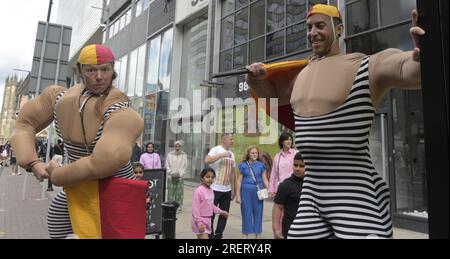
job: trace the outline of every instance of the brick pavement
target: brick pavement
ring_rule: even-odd
[[[47,210],[51,199],[61,189],[55,186],[53,192],[45,192],[44,199],[41,199],[42,193],[42,185],[34,178],[32,174],[28,174],[27,183],[26,199],[22,201],[22,191],[25,173],[23,170],[21,176],[15,176],[11,175],[10,167],[0,168],[0,239],[49,239],[46,220]],[[184,204],[182,212],[177,214],[176,233],[176,239],[194,239],[197,237],[192,233],[191,226],[191,202],[192,194],[198,184],[186,183],[184,190]],[[231,204],[230,214],[224,234],[224,238],[231,239],[241,239],[241,218],[239,205],[233,201]],[[273,238],[271,230],[271,211],[273,204],[271,201],[266,201],[264,206],[263,227],[262,238],[269,239]],[[394,238],[401,239],[426,239],[429,235],[396,228],[394,230]]]
[[[46,219],[47,209],[49,205],[49,198],[48,194],[44,195],[45,199],[41,199],[42,193],[42,189],[41,185],[32,174],[28,174],[27,179],[27,189],[24,201],[22,198],[22,193],[24,180],[26,172],[22,170],[22,175],[17,175],[13,176],[9,167],[4,168],[0,168],[0,200],[0,239],[49,239],[47,228]]]

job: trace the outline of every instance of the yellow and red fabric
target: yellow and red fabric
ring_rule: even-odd
[[[99,65],[107,63],[113,63],[115,59],[115,58],[111,50],[105,46],[103,45],[93,44],[83,48],[81,52],[79,57],[78,62],[83,65]]]
[[[85,239],[141,239],[145,238],[146,226],[146,195],[148,188],[148,181],[139,181],[122,178],[109,177],[105,179],[89,181],[75,186],[66,188],[69,212],[73,231],[78,238]]]
[[[279,88],[288,88],[292,86],[292,84],[299,72],[309,64],[309,60],[297,60],[293,61],[280,62],[269,64],[264,64],[265,69],[267,70],[267,74],[264,80],[269,81],[274,87]],[[288,128],[294,130],[294,120],[293,111],[290,104],[289,105],[279,106],[278,109],[278,122]],[[252,88],[251,93],[252,96],[255,100],[258,107],[258,94],[256,89]],[[264,107],[267,115],[270,115],[270,102],[266,102],[266,107]]]
[[[333,18],[338,18],[342,20],[342,17],[337,7],[333,6],[334,5],[317,4],[313,6],[312,6],[307,15],[307,18],[315,14],[323,14]]]

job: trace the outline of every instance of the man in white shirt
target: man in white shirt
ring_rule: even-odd
[[[216,173],[215,181],[211,187],[214,192],[214,204],[224,211],[229,211],[231,202],[234,198],[235,194],[235,174],[234,174],[236,165],[234,153],[230,150],[233,143],[233,134],[226,133],[221,136],[221,144],[211,149],[205,159],[205,164],[213,168]],[[223,232],[225,228],[227,219],[220,216],[219,217],[216,229],[214,230],[214,217],[213,215],[211,227],[212,229],[210,238],[215,239],[223,239]]]

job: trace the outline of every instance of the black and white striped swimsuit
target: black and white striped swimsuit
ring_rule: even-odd
[[[392,223],[389,208],[389,191],[386,183],[374,169],[369,150],[369,134],[376,109],[372,105],[369,88],[369,75],[368,71],[369,57],[365,57],[360,67],[349,95],[342,106],[330,113],[315,117],[302,117],[294,112],[295,124],[296,145],[302,154],[306,168],[302,192],[296,217],[292,224],[288,233],[288,238],[392,238]]]
[[[69,235],[73,234],[68,208],[66,192],[63,190],[55,196],[48,210],[47,221],[50,238],[59,239],[67,238]],[[130,102],[121,102],[110,106],[104,114],[99,129],[93,142],[88,145],[89,152],[84,145],[75,145],[68,142],[64,141],[64,157],[67,157],[68,164],[74,162],[92,153],[96,144],[100,138],[103,132],[104,121],[110,116],[112,112],[122,109],[130,107]],[[114,177],[118,177],[130,179],[135,179],[132,166],[129,161],[127,164],[114,174]],[[56,114],[56,109],[54,109],[53,114],[54,117],[55,127],[58,137],[62,139],[62,137]],[[57,96],[56,103],[57,105],[62,97],[67,92],[63,92]],[[87,99],[94,95],[88,91],[83,94]]]

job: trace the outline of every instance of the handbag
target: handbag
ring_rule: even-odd
[[[181,177],[180,173],[178,172],[174,172],[170,174],[172,180],[179,180]]]
[[[260,188],[257,182],[256,177],[248,161],[246,161],[247,164],[254,180],[257,188],[258,189],[257,194],[259,200],[264,200],[268,198],[269,198],[268,190],[265,188]]]

